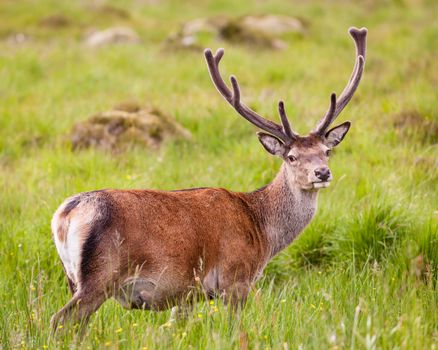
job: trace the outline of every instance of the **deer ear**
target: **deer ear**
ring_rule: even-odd
[[[279,156],[282,157],[286,153],[286,149],[283,143],[276,137],[266,133],[262,132],[258,132],[257,135],[261,143],[266,150],[273,155]]]
[[[351,123],[348,121],[335,127],[331,129],[325,134],[325,138],[324,143],[327,147],[332,148],[339,144],[343,139],[347,133],[350,127]]]

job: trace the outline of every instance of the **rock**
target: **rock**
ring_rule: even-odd
[[[302,21],[296,18],[287,16],[279,15],[263,15],[259,16],[247,16],[240,18],[241,26],[252,30],[274,35],[277,34],[294,33],[298,33],[303,34],[305,30],[304,25]]]
[[[140,38],[136,32],[130,28],[126,27],[113,27],[105,30],[92,32],[87,36],[85,41],[88,46],[93,47],[99,47],[114,44],[136,44],[140,42]]]
[[[19,32],[20,33],[14,33],[7,36],[6,41],[8,44],[15,45],[20,45],[24,44],[30,40],[31,39],[27,34]]]
[[[305,26],[302,21],[294,17],[271,15],[261,15],[259,16],[245,16],[237,18],[230,18],[223,16],[197,19],[184,23],[178,31],[170,35],[166,40],[166,45],[175,48],[180,48],[201,49],[207,45],[208,38],[220,38],[229,42],[264,48],[282,49],[288,46],[281,36],[293,33],[301,35],[305,33]]]
[[[189,131],[184,128],[176,122],[170,116],[158,109],[154,108],[142,108],[137,104],[131,102],[120,104],[110,111],[99,113],[84,121],[78,123],[74,126],[70,137],[74,150],[92,147],[114,152],[119,152],[125,150],[131,146],[138,145],[154,149],[158,148],[162,142],[172,138],[181,139],[190,139],[191,135]]]

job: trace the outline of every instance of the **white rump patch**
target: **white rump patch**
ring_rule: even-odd
[[[53,217],[51,224],[55,244],[59,255],[69,278],[77,285],[79,281],[79,271],[81,259],[82,247],[89,231],[90,226],[95,216],[95,208],[92,202],[85,200],[84,202],[80,202],[70,213],[63,217],[62,213],[63,213],[66,205],[72,199],[69,198],[58,208]],[[65,239],[62,241],[59,236],[60,229],[65,232]]]

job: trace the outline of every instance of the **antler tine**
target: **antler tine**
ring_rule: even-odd
[[[218,49],[214,57],[211,49],[206,49],[204,53],[207,63],[212,81],[217,89],[229,103],[233,95],[221,77],[218,69],[218,65],[220,61],[224,54],[224,49]]]
[[[286,143],[291,140],[288,139],[288,135],[284,133],[281,126],[271,121],[264,118],[255,112],[250,109],[240,101],[240,89],[239,85],[235,76],[231,76],[230,78],[231,84],[232,82],[233,91],[231,103],[237,112],[253,124],[262,129],[276,136]]]
[[[332,93],[330,97],[330,105],[328,110],[315,129],[315,133],[316,133],[322,136],[333,121],[335,118],[335,114],[337,103],[336,98],[336,94]]]
[[[292,129],[289,122],[288,118],[286,114],[283,101],[279,101],[278,105],[278,109],[281,120],[283,125],[283,129],[287,136],[291,138],[292,139],[296,139],[298,136]]]
[[[240,88],[235,76],[231,76],[230,78],[233,90],[232,92],[225,83],[220,74],[218,65],[221,59],[224,54],[224,50],[222,49],[217,50],[216,55],[213,55],[210,49],[205,49],[205,56],[211,78],[217,89],[221,94],[234,108],[238,113],[253,124],[277,137],[286,143],[291,142],[294,138],[286,133],[281,126],[271,121],[264,118],[249,108],[240,101]]]
[[[335,107],[333,110],[333,94],[332,94],[330,107],[313,132],[323,136],[325,132],[330,125],[342,111],[354,95],[354,93],[359,85],[363,72],[365,61],[367,28],[358,29],[353,27],[350,27],[349,32],[355,42],[356,52],[356,58],[354,67],[348,83],[342,92],[337,102],[336,101],[336,96],[334,97],[335,101]]]
[[[353,96],[360,82],[364,67],[364,59],[361,55],[357,59],[357,70],[355,75],[351,79],[351,81],[348,85],[343,91],[340,96],[335,111],[333,120],[339,115],[351,99]]]

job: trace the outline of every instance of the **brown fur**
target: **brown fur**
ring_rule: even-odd
[[[137,277],[146,276],[151,279],[159,281],[160,289],[171,291],[170,295],[155,298],[153,308],[163,309],[173,299],[186,292],[188,286],[194,286],[195,277],[202,279],[215,267],[219,270],[220,285],[226,278],[222,275],[230,272],[237,275],[246,275],[245,279],[251,280],[259,268],[258,264],[267,255],[266,240],[250,209],[251,204],[246,195],[233,193],[223,189],[200,189],[191,191],[165,192],[145,190],[107,191],[108,199],[113,203],[112,224],[107,229],[108,234],[99,243],[101,252],[94,260],[87,261],[89,265],[97,266],[103,261],[101,256],[107,256],[111,262],[117,261],[117,265],[113,266],[118,284],[136,272]],[[119,233],[117,257],[111,257],[114,253],[113,237],[115,232]],[[220,215],[220,220],[211,220],[211,212]]]

